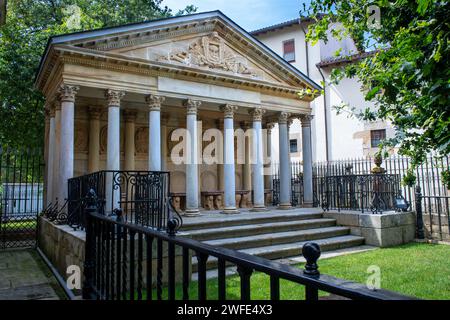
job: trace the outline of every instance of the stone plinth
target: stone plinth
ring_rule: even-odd
[[[39,230],[38,239],[40,248],[55,267],[63,278],[67,279],[68,275],[66,272],[69,265],[75,265],[79,266],[83,275],[83,268],[85,252],[85,231],[75,231],[70,227],[66,225],[56,225],[45,218],[39,216]],[[176,245],[175,250],[175,280],[178,284],[182,282],[182,248]],[[157,240],[154,238],[152,249],[152,285],[156,286],[157,246]],[[167,284],[168,248],[167,242],[163,242],[163,284]],[[143,284],[145,287],[146,281],[146,244],[144,239],[143,246],[143,261],[142,265],[143,275]],[[137,239],[135,242],[136,258],[135,262],[136,266],[136,275],[137,273]],[[190,265],[189,269],[192,273],[192,268]],[[190,264],[192,259],[188,258]]]
[[[407,243],[413,241],[415,237],[415,216],[414,212],[386,212],[382,214],[363,213],[351,211],[343,211],[339,212],[331,211],[329,212],[324,212],[324,217],[337,219],[337,225],[348,226],[351,230],[351,234],[365,237],[365,244],[381,247],[388,247]]]

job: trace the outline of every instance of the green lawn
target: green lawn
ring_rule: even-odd
[[[381,273],[381,287],[407,295],[427,299],[450,299],[450,246],[433,244],[417,243],[412,243],[392,248],[386,248],[319,260],[319,268],[321,273],[358,282],[365,283],[368,276],[367,268],[372,265],[380,266]],[[261,273],[253,273],[251,280],[251,298],[266,300],[270,298],[269,277]],[[304,299],[304,286],[282,280],[280,287],[281,299],[291,300]],[[227,299],[240,299],[240,282],[238,276],[229,276],[227,280]],[[208,299],[217,299],[217,279],[212,279],[207,281]],[[197,282],[192,282],[190,286],[190,298],[197,298]],[[176,298],[181,299],[181,287],[177,287]],[[166,298],[167,293],[165,289],[163,294]],[[299,269],[304,266],[298,265]]]
[[[30,220],[18,220],[6,222],[2,222],[1,228],[5,231],[16,231],[23,230],[27,231],[36,229],[37,221],[36,219],[32,219]]]

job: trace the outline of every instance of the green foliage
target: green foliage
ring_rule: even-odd
[[[353,115],[365,121],[384,120],[392,123],[397,132],[396,137],[382,144],[384,148],[399,146],[399,153],[412,157],[414,166],[422,163],[427,153],[433,152],[442,156],[450,153],[450,110],[449,106],[450,72],[449,60],[450,50],[449,40],[450,34],[450,2],[434,0],[398,0],[394,1],[380,0],[313,0],[309,8],[305,10],[305,14],[316,18],[316,23],[309,28],[307,39],[313,43],[320,40],[327,41],[330,24],[336,24],[344,27],[330,33],[334,37],[337,32],[341,37],[346,33],[354,39],[357,47],[362,51],[375,51],[373,55],[356,63],[348,64],[332,71],[331,82],[337,83],[344,77],[357,77],[367,89],[365,100],[374,101],[377,107],[361,111],[349,110]],[[379,8],[380,16],[378,23],[374,23],[373,9]],[[444,172],[444,176],[450,176],[448,168]]]
[[[0,117],[2,124],[0,128],[0,141],[2,145],[21,146],[28,145],[41,146],[43,142],[44,123],[43,96],[33,88],[34,79],[39,63],[49,37],[53,35],[144,21],[195,12],[197,8],[191,5],[176,13],[161,4],[162,0],[44,0],[37,1],[21,0],[8,0],[8,8],[7,23],[0,28]]]
[[[415,185],[416,181],[416,177],[412,171],[410,170],[409,169],[403,178],[402,184],[405,186],[411,187]]]

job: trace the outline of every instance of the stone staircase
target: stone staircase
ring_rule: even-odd
[[[336,219],[324,218],[320,210],[316,209],[293,209],[284,211],[276,210],[262,213],[246,212],[235,215],[225,215],[218,213],[209,213],[201,217],[193,218],[185,218],[182,232],[192,238],[219,247],[223,247],[237,250],[272,260],[300,256],[302,247],[305,242],[314,241],[320,245],[322,251],[328,251],[364,245],[364,238],[350,234],[350,228],[336,225]],[[210,257],[207,263],[207,270],[217,269],[217,259]],[[193,272],[197,272],[197,259],[193,256]]]

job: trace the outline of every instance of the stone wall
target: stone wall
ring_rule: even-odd
[[[40,248],[65,280],[69,276],[66,272],[68,266],[73,265],[79,266],[83,275],[83,268],[85,252],[85,231],[76,231],[72,228],[66,225],[56,225],[45,218],[39,217],[39,223],[38,242]],[[175,256],[175,279],[177,283],[182,283],[182,248],[176,245]],[[152,247],[152,285],[156,286],[157,258],[157,242],[155,238]],[[168,244],[163,241],[163,284],[167,283]],[[143,285],[146,285],[146,245],[144,239],[143,244],[143,258],[142,269]],[[135,245],[136,257],[138,245],[136,239]],[[137,258],[136,261],[136,273],[137,275]],[[190,265],[190,274],[192,271],[192,266]],[[189,260],[191,263],[191,256]]]
[[[338,212],[334,211],[324,212],[324,217],[337,219],[337,225],[348,226],[351,230],[351,234],[365,237],[365,244],[381,247],[388,247],[402,244],[410,242],[415,239],[416,223],[415,212],[386,212],[382,214],[373,214],[370,212],[364,213],[345,211]]]

